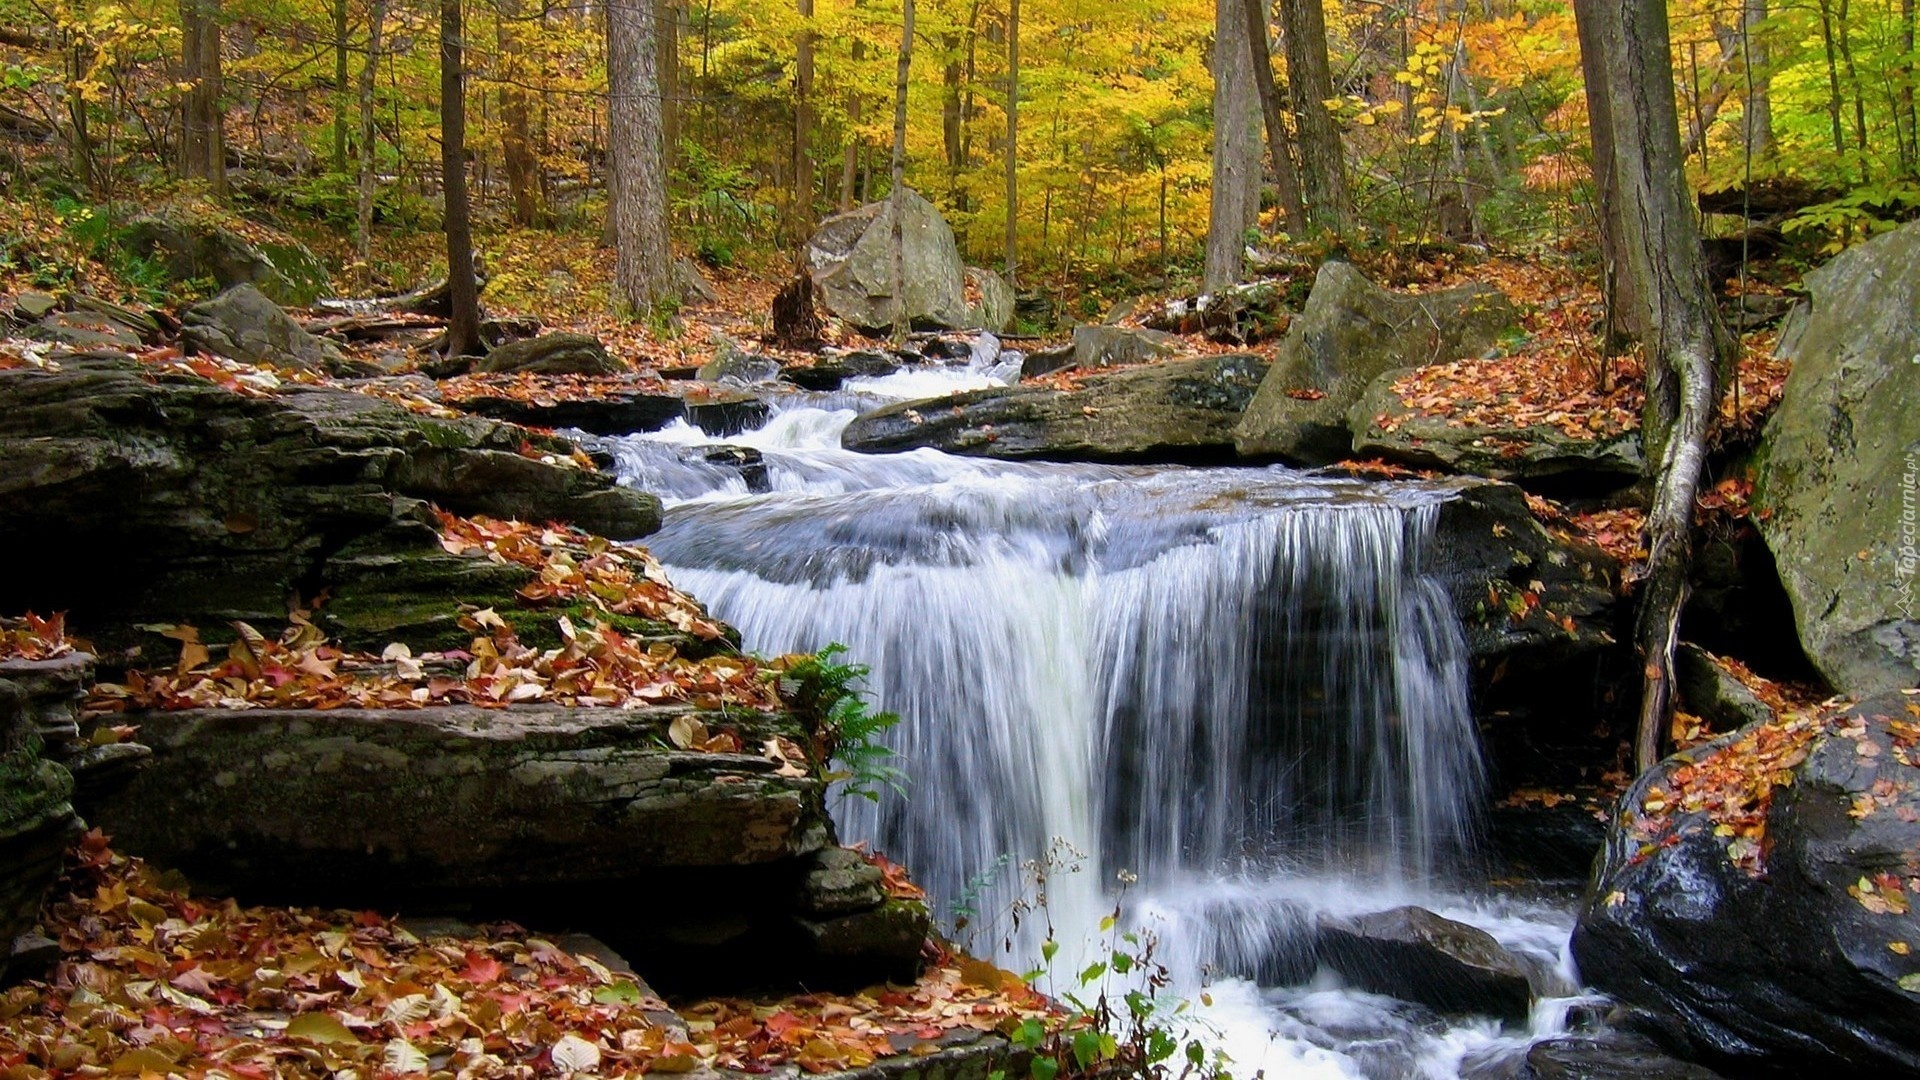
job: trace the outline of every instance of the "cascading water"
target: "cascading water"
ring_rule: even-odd
[[[1128,924],[1152,930],[1181,989],[1219,978],[1211,1022],[1243,1075],[1453,1076],[1464,1053],[1502,1044],[1493,1023],[1437,1025],[1383,998],[1330,988],[1274,989],[1309,976],[1296,954],[1317,913],[1361,913],[1413,900],[1482,926],[1550,968],[1565,941],[1566,919],[1546,911],[1503,912],[1440,893],[1450,865],[1470,852],[1482,774],[1466,690],[1464,645],[1446,594],[1422,573],[1423,551],[1442,495],[1427,487],[1308,477],[1282,469],[1199,469],[993,463],[924,451],[873,457],[839,450],[838,433],[859,410],[928,390],[941,375],[922,371],[778,402],[767,426],[726,441],[763,452],[771,492],[750,496],[737,471],[706,463],[694,449],[714,442],[688,426],[616,441],[624,477],[669,499],[666,528],[648,541],[676,579],[765,653],[812,650],[838,640],[869,667],[876,704],[904,717],[888,738],[911,782],[907,793],[838,806],[844,837],[869,839],[912,872],[948,914],[963,910],[975,949],[1007,948],[1017,969],[1035,966],[1049,932],[1064,945],[1056,970],[1072,971],[1103,948],[1096,928],[1119,905]],[[981,382],[973,369],[949,385]]]

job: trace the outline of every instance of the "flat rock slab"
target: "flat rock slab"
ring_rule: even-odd
[[[155,756],[125,787],[86,806],[87,818],[113,835],[120,849],[243,892],[350,900],[402,893],[535,886],[546,888],[640,882],[662,868],[753,866],[805,855],[829,844],[819,779],[776,775],[774,762],[752,755],[675,751],[666,739],[669,723],[689,710],[671,707],[631,710],[527,707],[499,710],[457,706],[409,710],[193,710],[132,716]],[[783,717],[737,712],[703,715],[709,726],[736,728],[745,746],[796,726]]]
[[[954,454],[1008,459],[1123,461],[1185,461],[1223,459],[1232,455],[1234,427],[1267,372],[1266,362],[1251,355],[1231,354],[1144,366],[1086,378],[1078,389],[1064,391],[1041,387],[995,388],[891,406],[856,419],[843,433],[843,447],[877,454],[930,446]]]

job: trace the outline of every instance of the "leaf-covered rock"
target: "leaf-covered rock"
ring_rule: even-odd
[[[1322,265],[1301,315],[1291,323],[1271,370],[1239,426],[1235,439],[1242,456],[1280,459],[1294,463],[1321,464],[1347,457],[1353,448],[1347,413],[1372,381],[1388,370],[1456,359],[1484,351],[1519,320],[1513,305],[1493,286],[1477,283],[1428,294],[1398,293],[1375,286],[1350,264],[1336,261]]]
[[[1742,1076],[1920,1075],[1920,833],[1920,697],[1894,692],[1830,712],[1805,713],[1739,731],[1667,759],[1636,780],[1618,803],[1606,847],[1583,899],[1572,945],[1583,979],[1648,1016],[1650,1029],[1679,1054]]]

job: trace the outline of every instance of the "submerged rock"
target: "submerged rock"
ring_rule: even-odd
[[[1239,426],[1236,441],[1242,456],[1279,459],[1299,464],[1323,464],[1349,456],[1353,448],[1347,413],[1375,379],[1391,369],[1448,361],[1485,352],[1519,317],[1507,298],[1488,284],[1476,283],[1429,294],[1405,294],[1379,288],[1348,263],[1330,262],[1322,266],[1301,315],[1292,321],[1268,376]]]
[[[1411,905],[1349,919],[1321,917],[1318,951],[1321,960],[1353,984],[1367,990],[1419,1003],[1444,1013],[1471,1013],[1523,1020],[1532,1001],[1527,969],[1488,933]]]
[[[526,401],[518,398],[486,395],[463,399],[456,403],[464,411],[522,425],[547,428],[571,428],[597,435],[620,435],[658,430],[686,414],[686,405],[681,395],[630,390],[608,392],[589,400]]]
[[[1649,1030],[1676,1053],[1743,1076],[1920,1075],[1920,915],[1913,906],[1920,873],[1920,697],[1894,692],[1822,717],[1808,733],[1803,757],[1788,744],[1772,758],[1755,754],[1768,729],[1752,727],[1667,759],[1640,777],[1622,797],[1614,826],[1583,901],[1571,948],[1588,983],[1649,1015]],[[1723,836],[1707,813],[1684,810],[1683,782],[1732,785],[1743,791],[1784,771],[1786,783],[1771,787],[1760,833],[1730,827]]]
[[[784,370],[784,378],[803,389],[823,392],[837,390],[849,379],[879,377],[892,374],[901,368],[903,362],[891,353],[863,350],[857,350],[839,353],[819,355],[810,365],[789,367]]]
[[[1041,387],[993,388],[891,406],[857,418],[842,434],[843,447],[874,454],[929,446],[954,454],[1010,459],[1125,461],[1190,461],[1230,457],[1233,427],[1267,369],[1258,357],[1234,354],[1159,364],[1087,377],[1078,389],[1064,391]]]
[[[1918,222],[1852,248],[1806,276],[1810,307],[1781,332],[1780,355],[1794,360],[1781,402],[1764,430],[1754,494],[1755,520],[1776,560],[1807,656],[1836,690],[1857,695],[1920,685],[1920,419],[1920,238]]]

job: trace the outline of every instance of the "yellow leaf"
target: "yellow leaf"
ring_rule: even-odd
[[[336,1017],[327,1012],[312,1012],[296,1016],[288,1023],[285,1033],[288,1038],[295,1038],[318,1044],[357,1045],[362,1041]]]

